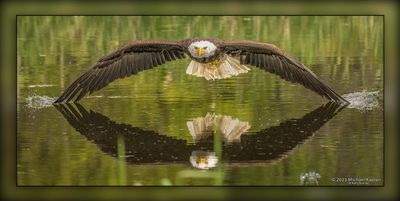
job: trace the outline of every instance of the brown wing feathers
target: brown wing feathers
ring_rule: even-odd
[[[181,59],[185,57],[183,47],[178,42],[158,41],[136,41],[114,51],[98,60],[92,67],[92,68],[85,73],[69,86],[65,91],[54,103],[64,102],[68,102],[76,96],[75,101],[79,101],[85,95],[101,89],[108,85],[111,82],[117,79],[126,77],[144,70],[146,70],[177,59]]]
[[[152,68],[173,60],[185,58],[185,49],[192,40],[191,39],[178,42],[170,41],[134,41],[100,58],[91,68],[68,87],[65,91],[54,103],[65,102],[69,102],[76,96],[75,101],[79,101],[84,96],[105,87],[111,82],[117,79],[126,77],[144,70]],[[217,43],[221,51],[233,56],[238,56],[241,63],[255,66],[278,75],[282,78],[290,82],[299,83],[322,96],[335,101],[348,102],[320,80],[314,73],[301,63],[290,56],[275,46],[270,44],[251,41],[226,41],[212,40]]]
[[[258,43],[250,41],[238,42],[228,42],[228,41],[221,45],[222,49],[229,54],[238,55],[241,63],[255,66],[274,74],[278,75],[285,80],[295,83],[298,83],[326,98],[336,101],[347,102],[347,101],[320,80],[314,73],[301,63],[296,60],[273,45],[262,43]]]

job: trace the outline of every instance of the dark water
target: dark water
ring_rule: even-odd
[[[168,16],[154,17],[33,17],[19,16],[18,20],[17,39],[18,88],[17,157],[17,179],[19,185],[383,185],[383,111],[382,101],[383,79],[383,17],[277,17],[273,16],[257,17],[238,16],[224,17],[172,17]],[[345,107],[331,103],[301,86],[285,82],[278,77],[255,68],[246,74],[224,80],[210,81],[184,74],[189,60],[176,61],[138,74],[126,79],[115,81],[107,87],[85,98],[78,104],[68,104],[55,107],[50,104],[70,84],[103,55],[131,40],[140,39],[181,39],[190,37],[211,37],[225,39],[243,39],[269,42],[279,46],[301,61],[335,90],[352,100],[351,106]]]

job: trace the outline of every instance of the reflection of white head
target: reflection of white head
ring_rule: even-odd
[[[217,165],[218,161],[218,159],[215,154],[215,152],[201,151],[193,151],[190,157],[190,161],[193,167],[205,170],[208,169],[213,168]]]
[[[188,48],[189,51],[192,56],[196,58],[204,58],[212,56],[215,52],[217,48],[215,44],[209,41],[198,41],[191,43]]]

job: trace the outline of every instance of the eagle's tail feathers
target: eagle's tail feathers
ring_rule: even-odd
[[[209,64],[205,64],[194,61],[191,61],[186,71],[187,74],[192,75],[199,77],[204,77],[206,80],[223,79],[238,75],[242,73],[246,73],[251,69],[241,64],[238,60],[231,57],[227,57],[217,66],[212,66]]]

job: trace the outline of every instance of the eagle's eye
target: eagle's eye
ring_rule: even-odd
[[[199,48],[197,46],[193,46],[195,47],[193,48],[197,50]]]
[[[204,49],[205,50],[209,47],[206,46],[202,48]]]

